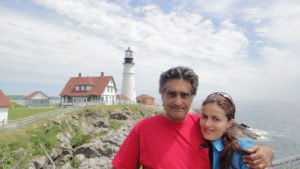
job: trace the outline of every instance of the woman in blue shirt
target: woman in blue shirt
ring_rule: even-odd
[[[213,158],[211,168],[216,169],[248,169],[247,165],[243,161],[242,157],[246,152],[245,150],[251,147],[255,144],[253,140],[247,138],[237,137],[236,132],[237,125],[234,121],[235,111],[235,105],[231,97],[227,93],[221,92],[217,92],[210,95],[203,101],[202,106],[202,117],[200,120],[201,131],[203,136],[209,143],[212,150],[212,154]]]

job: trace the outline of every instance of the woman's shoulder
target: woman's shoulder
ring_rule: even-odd
[[[239,145],[243,150],[245,150],[255,145],[257,144],[254,142],[255,141],[249,138],[241,137],[235,137],[238,139]]]

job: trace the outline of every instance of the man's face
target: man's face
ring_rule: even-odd
[[[189,81],[182,79],[171,79],[173,80],[168,80],[166,84],[166,87],[162,95],[162,100],[164,105],[165,111],[164,116],[170,120],[176,122],[183,122],[190,108],[193,98],[191,85]]]

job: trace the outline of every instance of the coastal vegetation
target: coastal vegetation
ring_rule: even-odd
[[[15,120],[24,118],[35,115],[41,113],[50,111],[54,110],[58,110],[59,108],[58,106],[54,107],[44,108],[30,108],[24,107],[24,106],[10,100],[11,106],[8,110],[8,120]]]
[[[134,105],[114,105],[112,106],[99,106],[84,108],[69,114],[64,114],[54,118],[41,120],[27,126],[26,127],[13,130],[2,131],[0,137],[0,157],[1,161],[0,168],[27,168],[30,161],[36,157],[43,156],[50,154],[53,150],[58,148],[60,143],[58,137],[59,134],[69,135],[70,139],[66,141],[69,142],[72,148],[72,151],[84,144],[89,143],[91,139],[106,136],[108,132],[118,130],[125,122],[112,116],[114,112],[118,112],[121,115],[127,113],[126,117],[136,119],[140,118],[148,113],[153,113],[154,111],[152,108]],[[91,126],[96,124],[94,121],[101,118],[107,121],[107,126],[105,130],[96,131],[85,128],[85,126]],[[29,113],[26,115],[52,110],[54,109],[27,109]],[[21,117],[16,110],[27,110],[23,107],[20,107],[13,109],[15,114],[12,118],[19,118]],[[71,165],[77,169],[80,164],[78,160],[71,158]]]
[[[8,120],[15,120],[20,119],[31,116],[41,113],[59,109],[59,107],[43,108],[29,108],[23,107],[19,107],[17,108],[9,108],[8,111]]]

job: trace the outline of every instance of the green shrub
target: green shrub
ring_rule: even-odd
[[[73,148],[75,148],[84,144],[88,142],[89,142],[90,138],[90,136],[88,135],[83,135],[83,134],[80,128],[76,126],[73,125],[72,127],[74,131],[74,135],[70,141],[71,144]]]
[[[108,129],[112,129],[117,130],[124,124],[115,120],[109,119],[109,124]]]
[[[80,162],[74,158],[72,158],[71,162],[71,166],[75,168],[78,168],[80,166]]]
[[[94,136],[97,137],[106,136],[108,132],[106,131],[102,131],[98,134]]]
[[[142,108],[135,105],[127,105],[128,108],[134,113],[136,113],[140,111],[141,109]]]
[[[38,147],[40,148],[35,149],[32,153],[33,156],[40,155],[45,155],[45,152],[43,148],[42,147]]]
[[[50,150],[56,146],[57,142],[56,136],[59,130],[59,127],[57,126],[54,126],[50,127],[42,127],[44,128],[28,131],[30,132],[32,137],[30,138],[33,140],[31,140],[36,147],[40,147],[40,144],[45,145],[45,148],[48,150]]]
[[[64,119],[61,123],[60,127],[60,131],[64,131],[65,132],[70,130],[69,125],[71,124],[68,124]]]

